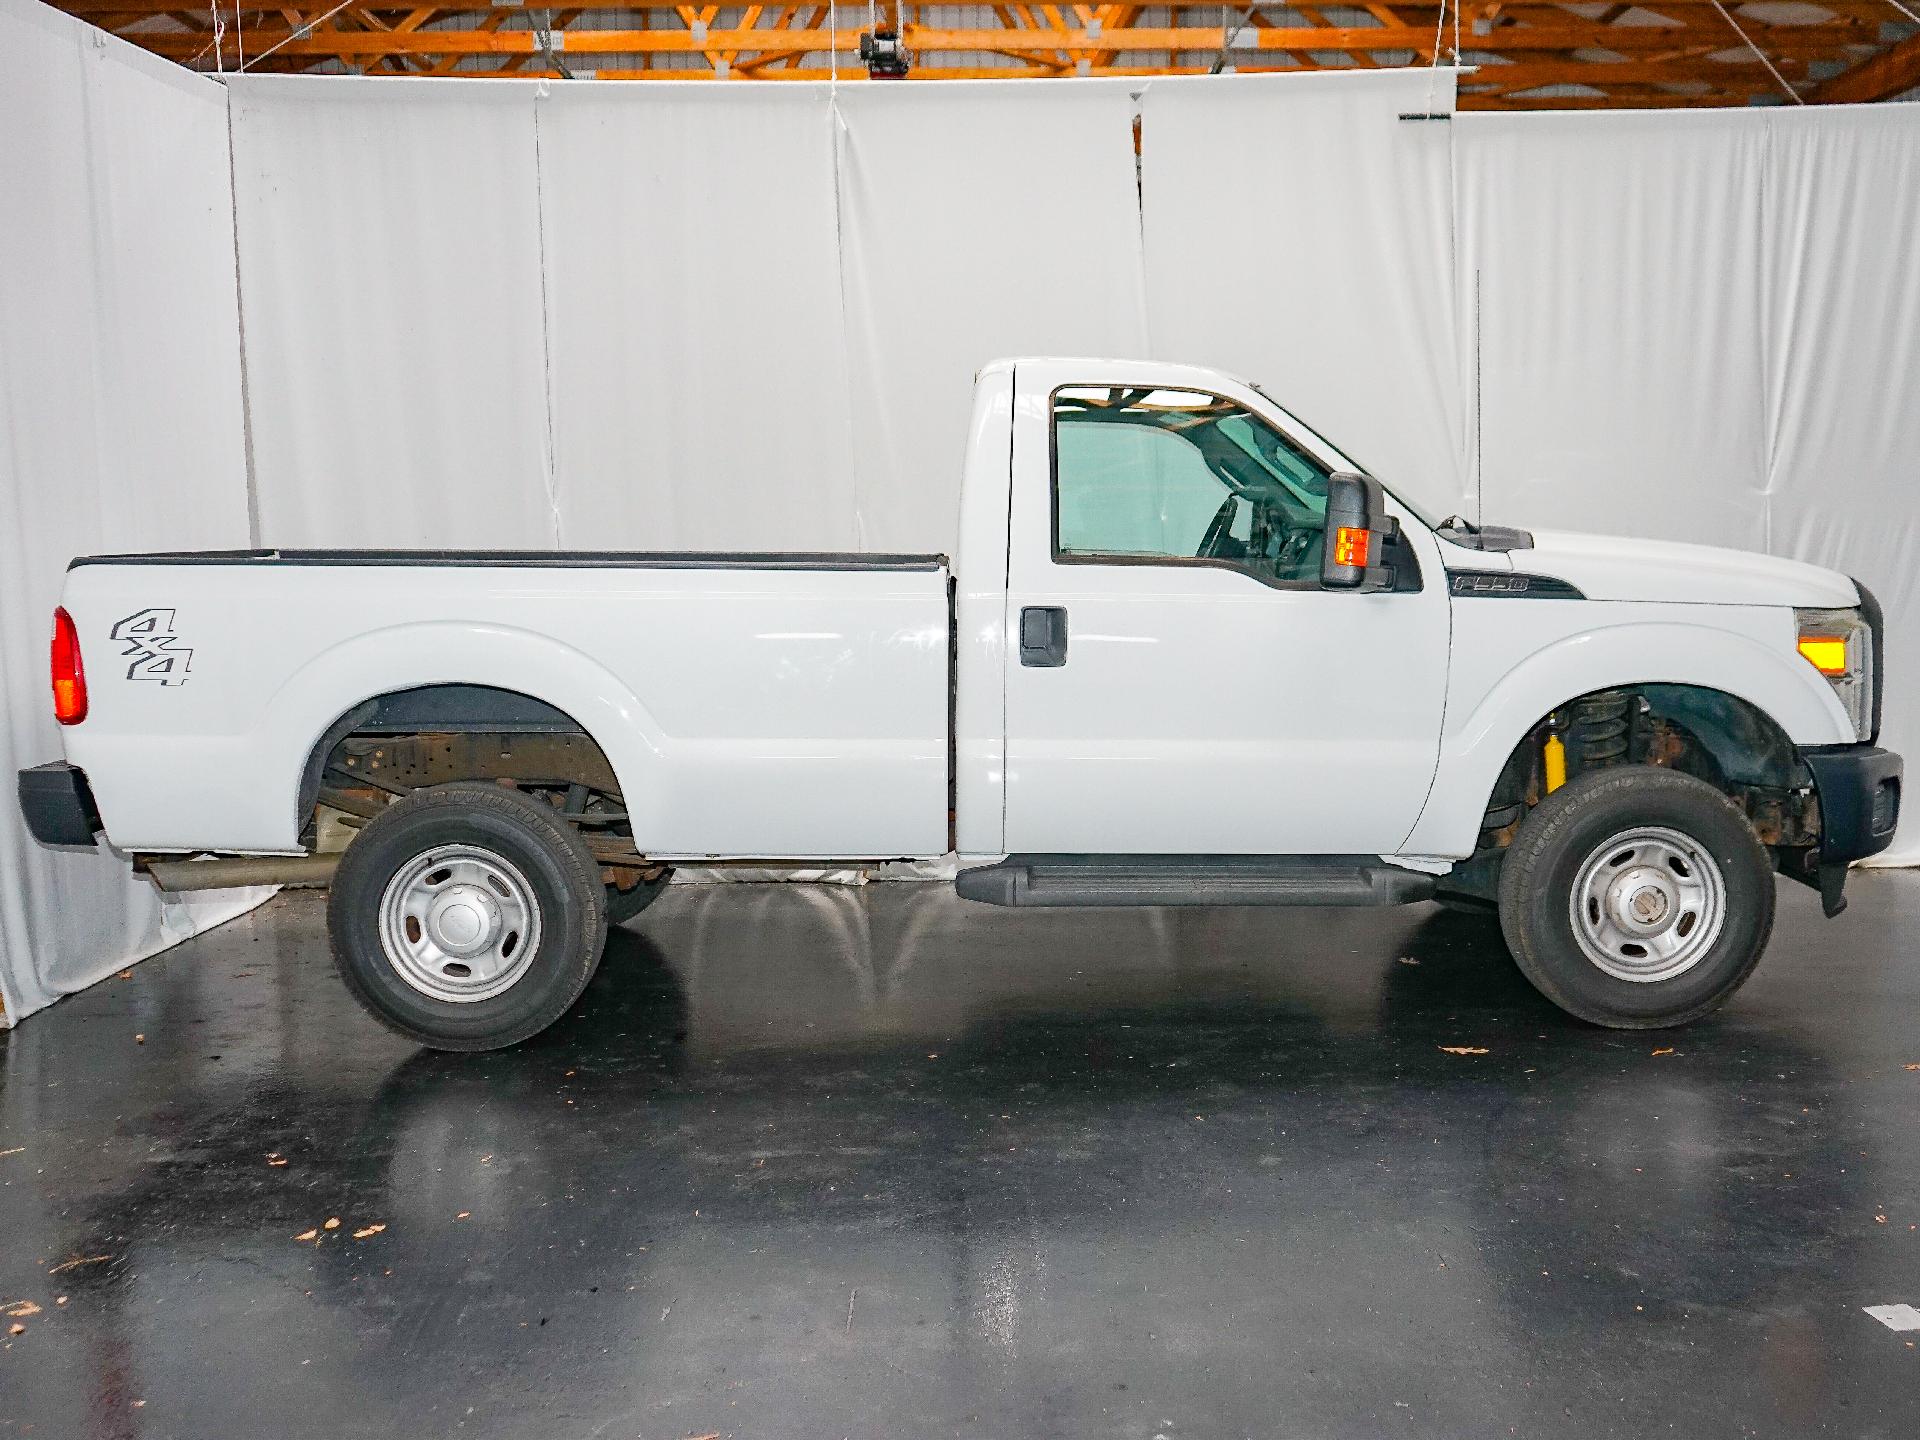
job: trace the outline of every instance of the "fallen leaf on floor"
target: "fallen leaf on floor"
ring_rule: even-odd
[[[287,1159],[275,1153],[266,1156],[266,1163],[270,1166],[278,1167],[288,1165]]]
[[[1875,1214],[1875,1223],[1884,1224],[1888,1223],[1888,1217],[1884,1214]]]
[[[24,1334],[27,1328],[24,1324],[19,1323],[15,1323],[9,1326],[8,1333],[11,1336],[18,1336]]]
[[[1461,1056],[1473,1056],[1490,1054],[1490,1050],[1485,1047],[1461,1046],[1439,1046],[1440,1050],[1445,1053]]]
[[[56,1305],[63,1306],[67,1304],[69,1297],[64,1295],[56,1297]]]
[[[1670,1055],[1674,1053],[1674,1047],[1655,1048],[1650,1054],[1655,1057]]]
[[[6,1306],[3,1312],[10,1318],[24,1319],[42,1313],[42,1307],[30,1300],[23,1300]]]
[[[81,1266],[104,1262],[114,1258],[106,1253],[89,1257],[73,1257],[64,1262],[49,1269],[48,1274],[55,1274]]]
[[[686,1440],[720,1440],[720,1432],[707,1432],[700,1435],[686,1437]]]
[[[1405,965],[1416,966],[1421,963],[1418,959],[1410,956],[1403,956],[1398,958],[1398,963]]]
[[[463,1220],[470,1217],[471,1212],[462,1210],[462,1211],[457,1213],[455,1218],[459,1220]]]
[[[127,969],[117,973],[120,980],[127,980],[132,978],[132,969]]]
[[[136,1044],[144,1044],[146,1039],[144,1033],[135,1033],[134,1040]]]
[[[364,1239],[382,1233],[387,1227],[385,1223],[375,1223],[352,1232],[355,1240]]]
[[[342,1223],[338,1216],[328,1218],[324,1223],[322,1228],[329,1231],[339,1228]]]
[[[0,1150],[0,1157],[10,1156],[16,1154],[23,1153],[26,1147],[22,1146],[18,1146],[3,1150]],[[1912,1068],[1920,1068],[1920,1067],[1909,1067]]]
[[[1913,1063],[1908,1063],[1903,1066],[1908,1071],[1920,1071],[1920,1061]]]
[[[310,1229],[292,1237],[298,1242],[317,1241],[319,1237],[319,1233],[318,1229]]]

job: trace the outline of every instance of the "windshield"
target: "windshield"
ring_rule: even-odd
[[[1261,386],[1249,384],[1249,388],[1264,399],[1292,429],[1316,449],[1337,459],[1334,469],[1345,469],[1378,478],[1373,471],[1344,451],[1330,444],[1323,435],[1277,402]],[[1429,530],[1440,529],[1439,518],[1429,513],[1425,507],[1408,500],[1404,494],[1390,486],[1385,486],[1391,496]]]

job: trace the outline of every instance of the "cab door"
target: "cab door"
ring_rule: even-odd
[[[1437,762],[1449,649],[1449,605],[1437,548],[1428,532],[1397,503],[1390,507],[1402,524],[1400,589],[1365,594],[1324,589],[1318,580],[1327,473],[1353,467],[1251,390],[1196,371],[1186,389],[1168,366],[1041,362],[1017,368],[1007,590],[1005,847],[1009,852],[1115,854],[1395,854],[1425,803]]]

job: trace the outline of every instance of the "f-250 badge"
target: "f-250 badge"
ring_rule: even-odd
[[[174,631],[175,610],[168,608],[148,608],[124,618],[114,624],[109,637],[124,645],[122,657],[130,660],[126,678],[152,680],[164,685],[185,684],[194,651],[182,644]]]

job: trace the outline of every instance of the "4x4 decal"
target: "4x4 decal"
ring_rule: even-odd
[[[154,680],[164,685],[181,685],[188,677],[194,650],[180,642],[174,631],[175,610],[169,608],[148,608],[115,622],[109,637],[125,645],[122,657],[130,660],[126,678]]]

